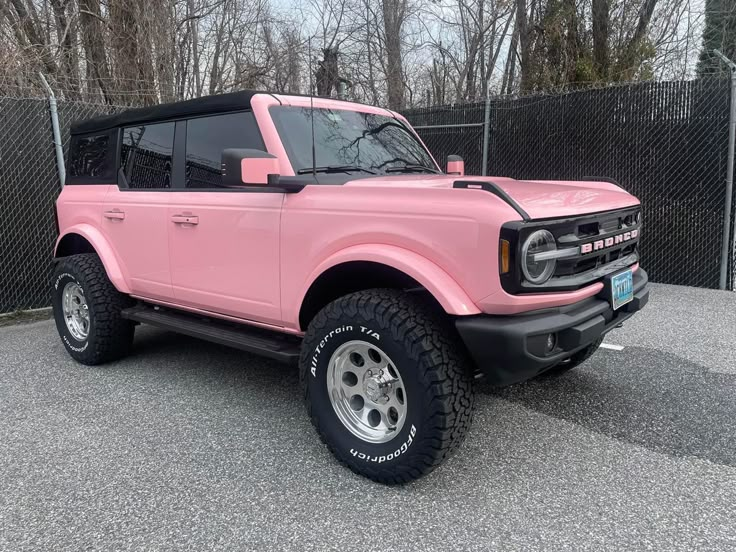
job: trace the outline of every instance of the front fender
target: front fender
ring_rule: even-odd
[[[83,223],[66,228],[56,241],[54,248],[54,258],[56,258],[59,244],[64,237],[72,234],[76,234],[82,237],[90,243],[101,260],[106,271],[108,277],[116,289],[122,293],[129,294],[130,290],[123,272],[115,254],[109,243],[102,233],[92,225]]]
[[[471,315],[481,313],[468,295],[453,278],[433,262],[418,254],[404,248],[382,244],[363,244],[346,248],[331,255],[320,263],[307,278],[289,318],[298,323],[299,309],[310,287],[326,270],[341,264],[354,261],[367,261],[386,265],[402,272],[414,279],[430,292],[448,314],[457,315]]]

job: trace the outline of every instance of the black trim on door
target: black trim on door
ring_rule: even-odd
[[[171,185],[170,190],[181,189],[186,189],[186,142],[187,120],[176,121],[172,157],[172,168]]]

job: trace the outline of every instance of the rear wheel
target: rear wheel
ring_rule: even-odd
[[[355,472],[382,483],[403,483],[417,478],[431,471],[460,445],[470,425],[474,400],[471,366],[450,322],[418,299],[396,290],[368,290],[345,296],[326,306],[310,324],[303,343],[300,363],[301,375],[308,411],[319,434],[337,458]]]
[[[543,373],[544,376],[549,376],[553,377],[561,375],[573,369],[592,357],[599,348],[604,338],[601,337],[593,343],[572,355],[570,358],[563,361]]]
[[[70,355],[76,360],[84,364],[93,365],[117,359],[127,354],[132,343],[134,332],[134,324],[122,318],[120,311],[134,303],[129,297],[118,292],[111,283],[99,258],[94,254],[81,254],[63,258],[57,264],[54,272],[52,302],[57,329],[64,345]]]

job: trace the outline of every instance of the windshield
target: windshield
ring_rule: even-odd
[[[340,169],[348,171],[357,170],[379,174],[396,171],[408,166],[416,170],[426,167],[429,172],[437,171],[437,167],[428,152],[409,129],[400,121],[392,117],[356,111],[314,108],[314,130],[316,167]],[[312,168],[311,114],[309,108],[281,106],[271,107],[270,112],[295,172],[304,174]]]

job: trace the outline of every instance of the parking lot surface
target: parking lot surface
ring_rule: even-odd
[[[543,378],[498,391],[480,383],[474,426],[460,451],[431,475],[403,487],[386,487],[367,481],[338,465],[318,439],[305,414],[295,369],[236,351],[149,328],[138,328],[133,356],[100,368],[80,366],[67,357],[51,321],[0,328],[0,550],[489,550],[734,550],[736,541],[736,293],[657,285],[645,310],[605,340],[624,349],[603,349],[579,368],[557,379]]]

